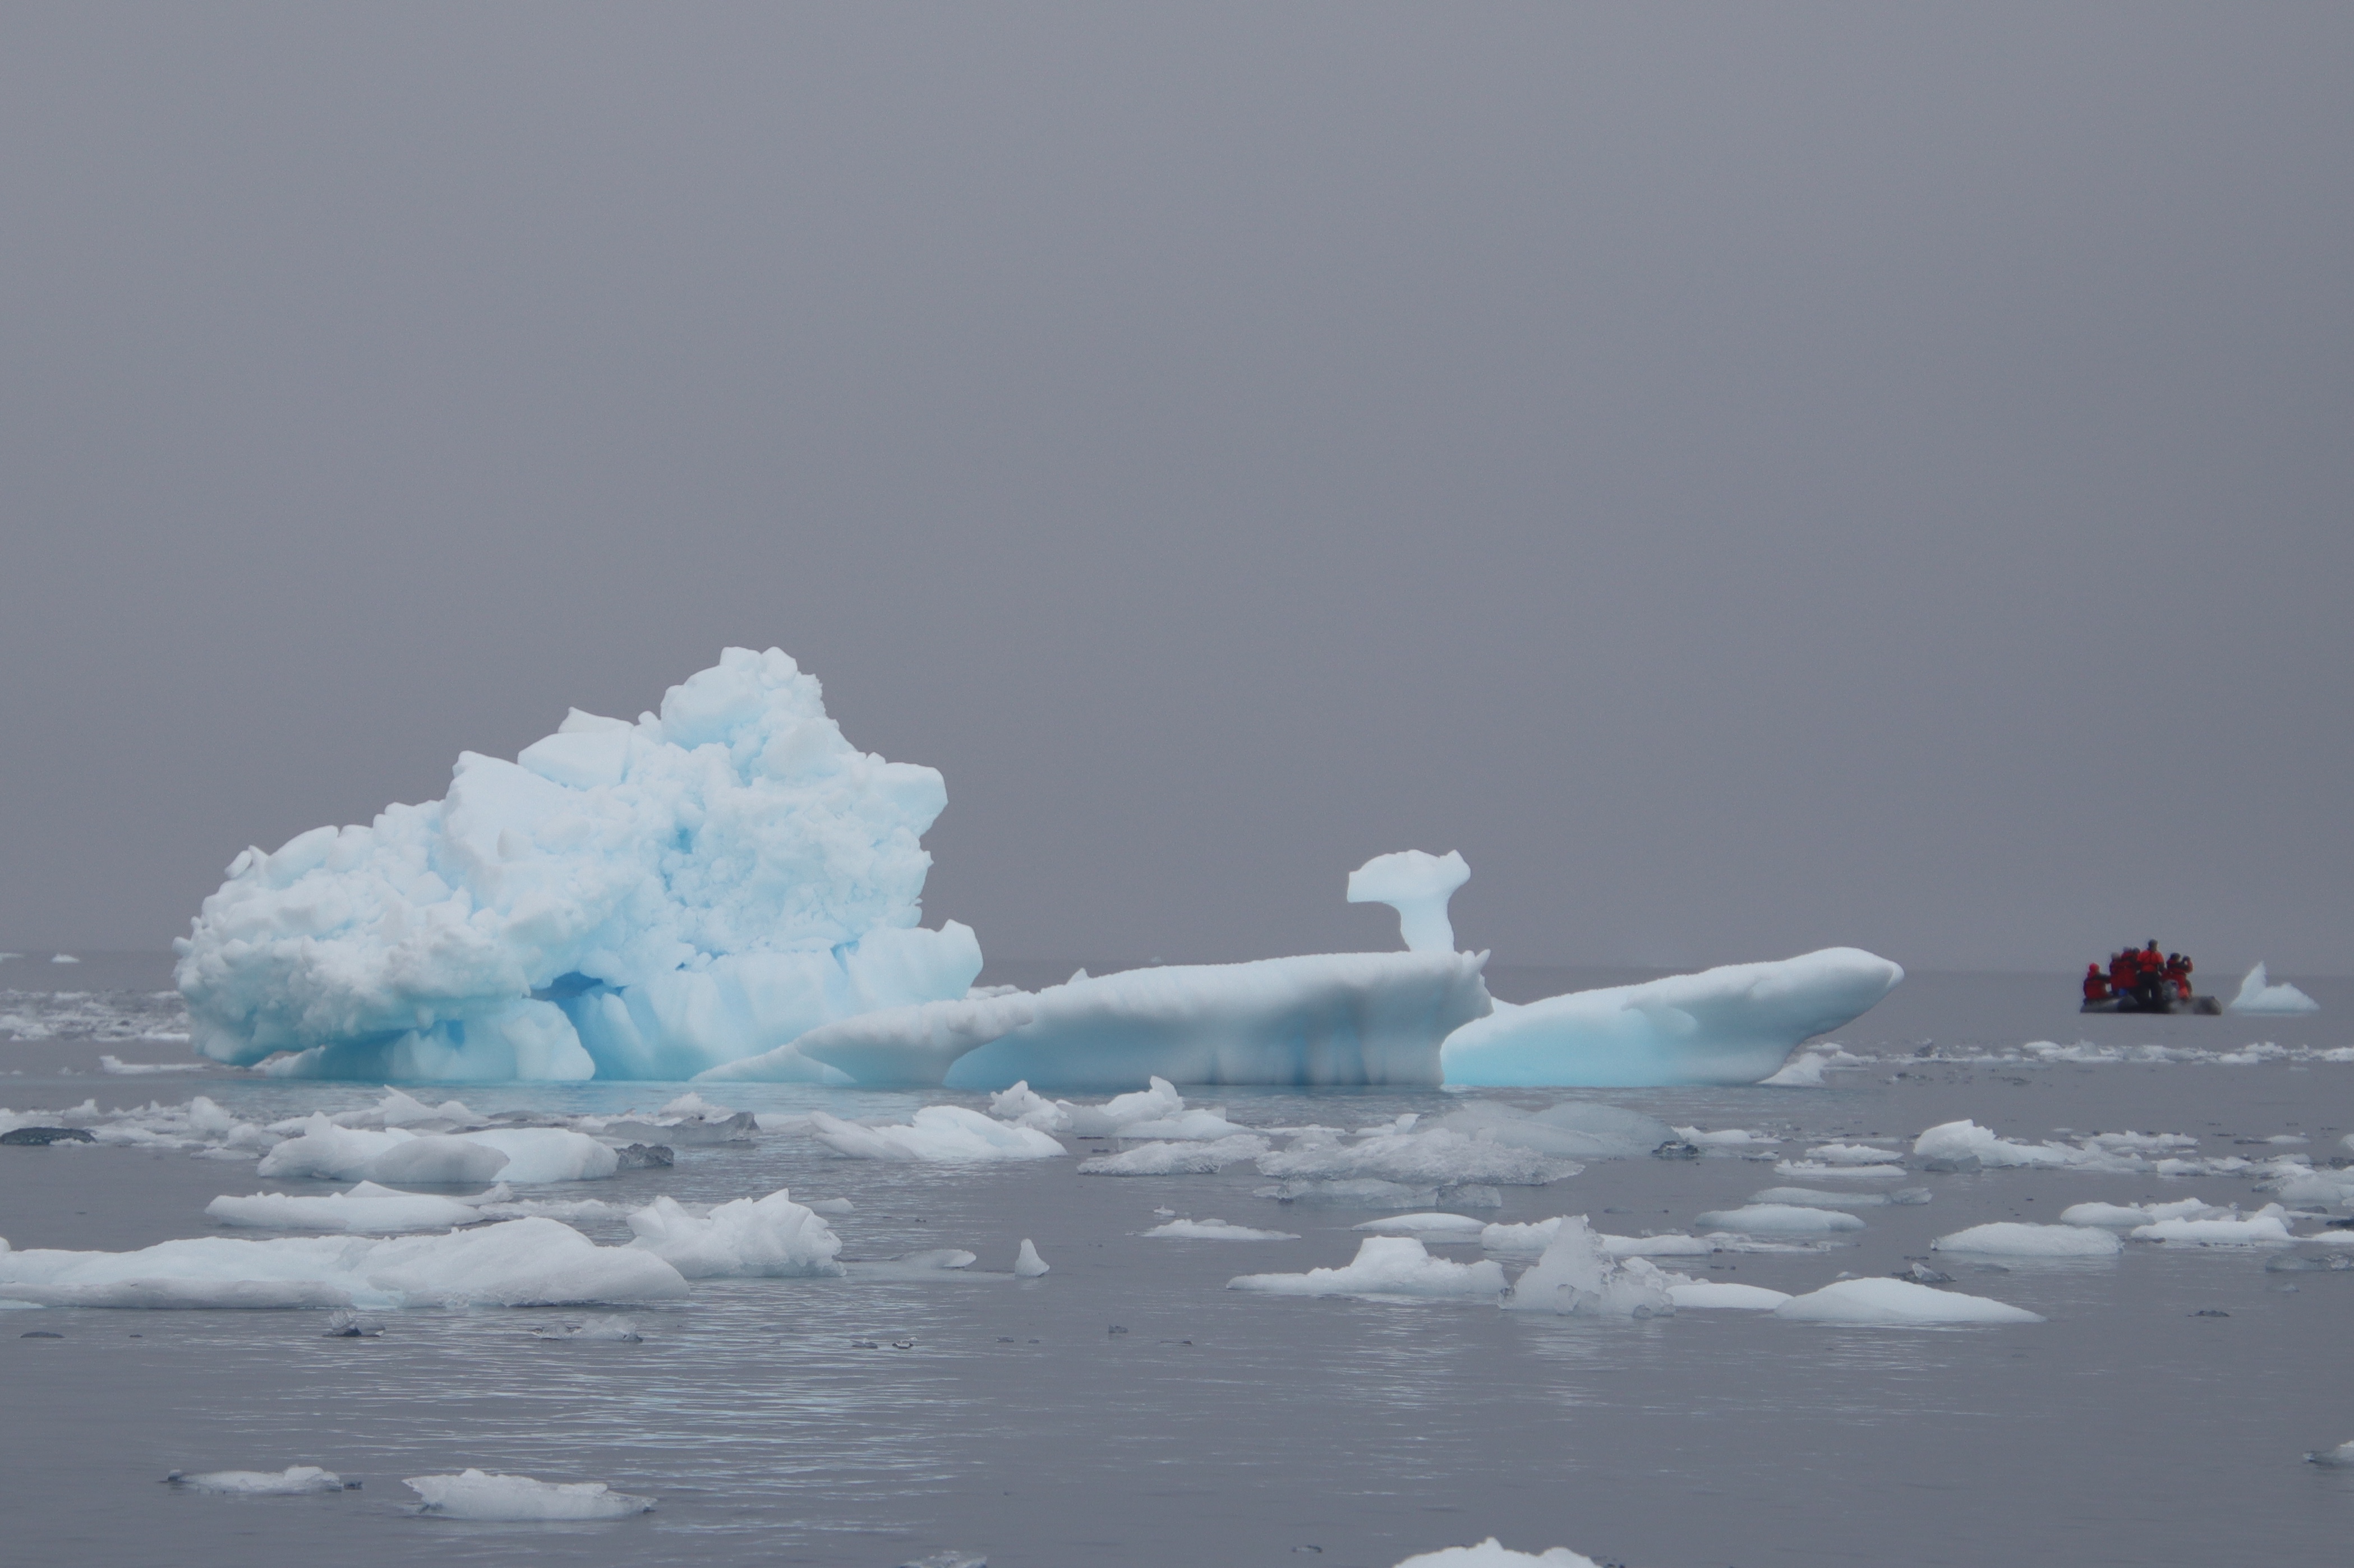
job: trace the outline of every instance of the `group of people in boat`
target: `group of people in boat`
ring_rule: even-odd
[[[2139,949],[2129,945],[2110,957],[2105,971],[2098,962],[2089,963],[2083,982],[2084,1000],[2088,1003],[2115,1000],[2154,1008],[2177,1001],[2189,1001],[2193,994],[2190,978],[2194,966],[2189,956],[2179,953],[2159,954],[2158,943],[2154,939]]]

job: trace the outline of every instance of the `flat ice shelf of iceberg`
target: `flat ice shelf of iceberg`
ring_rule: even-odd
[[[177,982],[188,1003],[196,1049],[215,1060],[308,1076],[453,1081],[678,1078],[784,1044],[825,1022],[883,1007],[964,996],[982,960],[970,929],[917,926],[928,857],[918,842],[947,800],[938,772],[858,752],[824,712],[820,683],[780,652],[732,649],[633,723],[575,712],[512,762],[463,753],[445,800],[387,807],[369,826],[312,829],[272,853],[247,850],[178,944]]]
[[[1039,991],[883,1009],[818,1028],[775,1051],[707,1070],[696,1081],[850,1082],[864,1086],[928,1086],[1000,1091],[1020,1081],[1056,1089],[1129,1089],[1153,1076],[1202,1085],[1435,1086],[1439,1082],[1439,1042],[1491,1006],[1480,975],[1487,954],[1409,951],[1290,957],[1225,965],[1159,966],[1074,980]]]
[[[1880,1002],[1903,977],[1900,966],[1856,948],[1831,948],[1780,961],[1734,965],[1633,985],[1568,993],[1522,1006],[1499,1003],[1490,1014],[1455,1030],[1441,1050],[1445,1083],[1469,1086],[1620,1086],[1755,1084],[1776,1072],[1801,1040],[1840,1027]]]

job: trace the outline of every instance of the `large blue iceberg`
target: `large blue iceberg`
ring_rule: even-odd
[[[928,856],[919,842],[947,801],[938,772],[858,752],[825,714],[819,683],[781,652],[731,649],[633,723],[577,712],[512,762],[464,753],[444,800],[387,807],[369,826],[314,829],[271,853],[247,850],[177,947],[196,1050],[217,1060],[292,1076],[459,1082],[607,1079],[801,1082],[869,1086],[1137,1088],[1153,1077],[1213,1086],[1604,1086],[1753,1083],[1772,1075],[1798,1043],[1873,1006],[1902,976],[1895,965],[1853,948],[1511,1006],[1493,1003],[1481,978],[1488,954],[1456,951],[1447,905],[1470,872],[1459,853],[1377,855],[1349,878],[1349,898],[1394,906],[1407,950],[1141,969],[1025,992],[973,989],[982,953],[968,927],[918,925]]]
[[[176,948],[196,1049],[217,1060],[300,1075],[455,1081],[677,1078],[789,1042],[821,1024],[879,1008],[964,996],[982,960],[970,928],[917,925],[928,856],[918,842],[947,800],[938,771],[860,753],[825,714],[819,683],[781,652],[732,649],[633,723],[577,712],[513,761],[461,754],[446,800],[388,807],[368,826],[313,829],[273,853],[247,850]]]

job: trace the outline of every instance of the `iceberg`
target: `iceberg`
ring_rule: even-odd
[[[606,1520],[649,1512],[656,1504],[652,1498],[613,1491],[604,1483],[548,1483],[527,1477],[488,1473],[471,1467],[460,1474],[411,1477],[403,1482],[423,1499],[423,1510],[444,1516],[476,1520],[522,1521]]]
[[[858,752],[825,713],[820,683],[779,651],[728,650],[633,723],[574,711],[555,734],[525,748],[514,762],[462,753],[444,800],[387,807],[369,825],[310,830],[276,851],[240,853],[175,948],[196,1050],[211,1059],[301,1076],[458,1081],[680,1078],[784,1044],[822,1024],[874,1010],[964,997],[981,964],[977,940],[964,926],[918,927],[920,893],[930,860],[918,842],[946,803],[937,771]]]
[[[815,1137],[840,1154],[874,1160],[960,1162],[1057,1158],[1067,1152],[1055,1138],[1035,1128],[1007,1125],[963,1107],[941,1105],[921,1107],[907,1123],[870,1126],[844,1121],[823,1112],[812,1113],[810,1119]]]
[[[1051,1266],[1044,1262],[1031,1239],[1025,1238],[1021,1242],[1013,1272],[1017,1278],[1035,1278],[1051,1272]]]
[[[846,1272],[835,1259],[842,1244],[824,1220],[809,1208],[791,1200],[788,1190],[780,1189],[758,1200],[744,1198],[722,1203],[699,1215],[666,1195],[627,1215],[636,1246],[659,1256],[687,1279],[720,1277],[835,1277]]]
[[[1905,1280],[1857,1278],[1838,1281],[1804,1295],[1796,1296],[1774,1308],[1775,1316],[1792,1320],[1879,1326],[1925,1326],[2045,1322],[2040,1315],[1993,1299],[1942,1290]]]
[[[1522,1552],[1503,1546],[1493,1537],[1473,1545],[1451,1547],[1426,1553],[1419,1553],[1401,1561],[1394,1568],[1598,1568],[1593,1560],[1564,1547],[1553,1547],[1541,1553]]]
[[[1734,1210],[1701,1213],[1694,1223],[1709,1230],[1760,1235],[1821,1235],[1865,1229],[1864,1221],[1841,1210],[1777,1203],[1754,1203]]]
[[[1469,867],[1458,851],[1437,857],[1421,851],[1405,851],[1376,856],[1350,874],[1346,895],[1349,903],[1381,903],[1392,906],[1399,916],[1402,938],[1411,952],[1453,952],[1456,946],[1447,908],[1452,895],[1469,879]]]
[[[464,1133],[419,1135],[394,1126],[376,1130],[340,1126],[323,1113],[314,1113],[302,1124],[304,1131],[273,1147],[255,1167],[264,1178],[303,1177],[418,1184],[476,1184],[495,1179],[527,1184],[602,1179],[615,1174],[620,1161],[615,1150],[581,1132],[554,1128],[502,1128]]]
[[[401,1192],[364,1181],[346,1192],[322,1196],[292,1196],[281,1193],[259,1193],[244,1197],[224,1195],[213,1198],[204,1212],[226,1225],[243,1228],[339,1233],[380,1234],[443,1229],[472,1223],[482,1217],[474,1204],[451,1198]]]
[[[1670,1277],[1642,1257],[1611,1257],[1583,1215],[1563,1217],[1537,1262],[1520,1277],[1502,1305],[1509,1309],[1549,1311],[1564,1315],[1645,1319],[1674,1313]]]
[[[259,1308],[494,1305],[510,1307],[663,1301],[684,1298],[687,1285],[676,1267],[645,1251],[597,1245],[576,1230],[548,1218],[524,1218],[433,1235],[375,1241],[355,1237],[308,1237],[255,1240],[213,1237],[175,1240],[124,1253],[0,1249],[0,1298],[48,1306],[133,1308]]]
[[[1756,1084],[1775,1075],[1802,1041],[1850,1022],[1883,999],[1903,977],[1900,966],[1858,948],[1837,947],[1776,962],[1734,965],[1632,985],[1567,993],[1524,1005],[1498,1004],[1489,1016],[1463,1024],[1446,1039],[1441,1054],[1444,1080],[1449,1086],[1622,1086]]]
[[[1505,1290],[1506,1281],[1500,1266],[1490,1259],[1462,1265],[1430,1255],[1421,1242],[1409,1237],[1368,1236],[1351,1263],[1339,1268],[1315,1268],[1300,1274],[1259,1274],[1231,1278],[1226,1288],[1257,1293],[1307,1296],[1355,1295],[1397,1295],[1435,1298],[1496,1298]]]
[[[1038,991],[882,1008],[811,1030],[770,1051],[703,1071],[696,1081],[842,1082],[865,1086],[937,1086],[976,1091],[1005,1089],[1017,1083],[1072,1089],[1127,1089],[1155,1075],[1191,1084],[1435,1086],[1440,1082],[1440,1043],[1460,1025],[1486,1015],[1491,1004],[1481,977],[1487,954],[1413,952],[1300,955],[1232,964],[1157,966],[1073,980]]]
[[[2122,1250],[2121,1241],[2108,1230],[2066,1224],[2046,1224],[2014,1222],[1980,1224],[1937,1238],[1931,1243],[1932,1251],[2019,1258],[2113,1257]]]
[[[1140,1234],[1146,1237],[1257,1242],[1299,1240],[1299,1234],[1234,1224],[1213,1217],[1200,1220],[1185,1218],[1173,1219]]]
[[[2237,1014],[2304,1014],[2319,1012],[2319,1003],[2293,984],[2270,982],[2266,964],[2258,961],[2244,978],[2237,993],[2227,1005],[2227,1012]]]

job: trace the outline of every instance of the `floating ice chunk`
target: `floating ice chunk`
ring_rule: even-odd
[[[361,1178],[373,1160],[413,1138],[410,1134],[342,1128],[323,1113],[315,1113],[307,1120],[305,1132],[281,1143],[261,1158],[256,1173],[265,1178],[313,1177],[333,1180],[352,1180]],[[490,1169],[490,1176],[506,1163],[503,1153]]]
[[[1550,1311],[1564,1315],[1642,1318],[1672,1314],[1674,1308],[1667,1276],[1642,1257],[1613,1258],[1582,1215],[1561,1217],[1554,1234],[1534,1266],[1522,1274],[1503,1303],[1510,1309]]]
[[[1906,1168],[1895,1164],[1852,1166],[1838,1166],[1812,1160],[1784,1160],[1776,1161],[1775,1171],[1779,1175],[1813,1180],[1840,1180],[1863,1181],[1891,1181],[1903,1180],[1907,1174]]]
[[[1793,1320],[1885,1326],[2023,1323],[2045,1321],[2040,1315],[1989,1298],[1952,1292],[1898,1279],[1858,1279],[1840,1280],[1809,1293],[1794,1297],[1775,1308],[1776,1316]]]
[[[2259,962],[2245,976],[2237,993],[2227,1005],[2228,1012],[2238,1014],[2304,1014],[2319,1012],[2319,1003],[2291,983],[2271,983],[2265,964]]]
[[[989,1091],[1019,1082],[1076,1088],[1121,1088],[1151,1075],[1213,1085],[1435,1086],[1440,1082],[1439,1044],[1458,1025],[1486,1015],[1491,1004],[1479,975],[1487,955],[1447,952],[1309,955],[1226,965],[1149,967],[1101,977],[1085,975],[1033,994],[894,1008],[796,1037],[779,1056],[823,1062],[866,1086],[930,1086]],[[768,1058],[752,1058],[709,1072],[700,1081],[770,1077]]]
[[[742,1198],[716,1205],[705,1214],[692,1213],[668,1195],[630,1213],[627,1220],[636,1238],[632,1245],[666,1260],[685,1278],[730,1277],[835,1277],[845,1272],[835,1259],[842,1244],[824,1221],[781,1189],[759,1199]]]
[[[1936,1238],[1930,1244],[1933,1251],[2021,1258],[2103,1257],[2117,1255],[2123,1245],[2115,1234],[2105,1230],[2076,1225],[1999,1222],[1979,1224]]]
[[[1809,1235],[1864,1230],[1864,1221],[1842,1211],[1797,1205],[1774,1203],[1753,1204],[1732,1210],[1705,1212],[1697,1215],[1695,1223],[1705,1229],[1771,1235]]]
[[[2060,1213],[2060,1224],[2070,1225],[2130,1228],[2171,1219],[2232,1217],[2232,1212],[2191,1198],[2161,1204],[2123,1205],[2090,1202],[2073,1204]]]
[[[534,1184],[606,1178],[613,1175],[620,1164],[616,1150],[584,1134],[565,1128],[526,1128],[496,1129],[456,1135],[463,1140],[504,1152],[509,1160],[496,1174],[509,1183]],[[388,1160],[376,1162],[379,1171],[393,1163]]]
[[[1239,1136],[1253,1136],[1250,1129],[1225,1119],[1222,1107],[1190,1108],[1172,1116],[1123,1125],[1114,1136],[1123,1139],[1212,1141]]]
[[[1229,1281],[1227,1288],[1272,1294],[1311,1296],[1373,1294],[1444,1298],[1497,1297],[1507,1284],[1500,1266],[1490,1259],[1465,1265],[1430,1255],[1421,1242],[1409,1237],[1369,1236],[1363,1241],[1354,1260],[1341,1268],[1316,1268],[1301,1274],[1265,1274],[1238,1277]]]
[[[1630,1237],[1600,1233],[1597,1239],[1606,1255],[1617,1258],[1649,1258],[1703,1256],[1720,1249],[1716,1244],[1706,1238],[1679,1234]]]
[[[1469,879],[1469,868],[1458,851],[1439,856],[1411,850],[1375,856],[1352,873],[1347,881],[1347,902],[1389,904],[1399,915],[1402,938],[1409,951],[1453,953],[1456,945],[1447,907],[1453,894]]]
[[[967,1107],[942,1105],[921,1107],[906,1125],[864,1126],[845,1121],[822,1112],[811,1114],[812,1128],[819,1139],[840,1153],[865,1159],[954,1162],[1055,1158],[1067,1152],[1055,1139],[1034,1128],[1004,1124]]]
[[[1073,1120],[1072,1110],[1061,1103],[1047,1099],[1032,1090],[1025,1080],[991,1095],[990,1110],[991,1117],[1049,1133],[1062,1133],[1070,1131]]]
[[[52,956],[50,961],[54,964],[77,964],[82,961],[77,955],[59,953]]]
[[[1443,1128],[1429,1130],[1377,1137],[1346,1145],[1326,1134],[1304,1134],[1281,1152],[1259,1157],[1259,1170],[1272,1177],[1327,1179],[1371,1178],[1419,1184],[1478,1183],[1501,1185],[1544,1185],[1578,1173],[1578,1164],[1487,1139],[1473,1139]]]
[[[241,1065],[292,1049],[297,1073],[390,1078],[675,1078],[782,1044],[827,1022],[875,1008],[963,996],[981,966],[978,946],[965,927],[915,928],[928,858],[918,841],[946,802],[937,772],[859,753],[825,715],[818,683],[781,653],[730,649],[633,726],[578,714],[513,762],[461,755],[446,800],[387,808],[370,826],[313,829],[278,850],[241,853],[179,948],[178,980],[202,1054]]]
[[[550,1483],[522,1476],[491,1473],[471,1468],[456,1475],[433,1475],[407,1478],[403,1483],[420,1496],[424,1509],[448,1517],[477,1520],[581,1520],[615,1519],[649,1511],[656,1505],[652,1498],[613,1491],[604,1483]]]
[[[1239,1241],[1285,1241],[1301,1239],[1296,1234],[1236,1225],[1214,1217],[1199,1220],[1182,1218],[1172,1220],[1140,1234],[1146,1237]]]
[[[2307,1462],[2327,1467],[2354,1467],[2354,1439],[2329,1449],[2305,1453],[2304,1458]]]
[[[1509,1224],[1487,1224],[1479,1231],[1479,1240],[1484,1249],[1511,1255],[1539,1255],[1551,1245],[1562,1224],[1562,1218],[1557,1216],[1538,1222]]]
[[[1164,1176],[1215,1173],[1226,1165],[1264,1156],[1272,1147],[1267,1139],[1243,1133],[1207,1143],[1154,1141],[1133,1146],[1112,1155],[1090,1157],[1077,1167],[1079,1174],[1105,1176]]]
[[[2127,1233],[2130,1240],[2209,1245],[2286,1245],[2297,1240],[2288,1230],[2283,1208],[2272,1203],[2253,1215],[2241,1218],[2173,1218],[2138,1226]]]
[[[1532,1115],[1494,1102],[1474,1101],[1432,1123],[1432,1127],[1567,1160],[1634,1158],[1648,1154],[1675,1139],[1675,1131],[1660,1119],[1609,1105],[1569,1100]]]
[[[1697,1127],[1678,1127],[1671,1129],[1679,1139],[1705,1150],[1743,1150],[1778,1145],[1782,1139],[1744,1128],[1730,1128],[1704,1130]]]
[[[1357,1231],[1381,1234],[1404,1234],[1433,1239],[1478,1240],[1489,1226],[1487,1223],[1471,1216],[1437,1212],[1421,1212],[1385,1217],[1358,1224],[1351,1228]]]
[[[581,1132],[552,1128],[501,1128],[458,1134],[419,1136],[397,1128],[376,1130],[340,1127],[320,1112],[304,1122],[304,1132],[278,1145],[261,1159],[256,1173],[264,1177],[313,1176],[332,1180],[362,1180],[415,1184],[477,1184],[496,1177],[522,1184],[608,1178],[619,1168],[615,1150]]]
[[[1136,1124],[1166,1120],[1184,1112],[1185,1101],[1172,1084],[1158,1075],[1149,1077],[1147,1088],[1114,1097],[1099,1106],[1076,1105],[1065,1101],[1055,1103],[1067,1118],[1069,1132],[1077,1137],[1095,1138],[1117,1136]]]
[[[1787,1293],[1759,1287],[1729,1282],[1691,1281],[1673,1276],[1679,1281],[1669,1286],[1670,1296],[1678,1308],[1707,1309],[1774,1310],[1793,1298]]]
[[[164,1063],[161,1064],[126,1063],[111,1054],[103,1054],[100,1059],[101,1069],[110,1075],[142,1075],[201,1072],[208,1065],[204,1063]]]
[[[1807,1151],[1807,1159],[1822,1163],[1841,1166],[1872,1166],[1888,1163],[1898,1158],[1894,1151],[1864,1144],[1852,1144],[1833,1142],[1815,1146]]]
[[[1401,1561],[1394,1568],[1597,1568],[1591,1559],[1564,1547],[1553,1547],[1541,1553],[1525,1553],[1504,1547],[1493,1537],[1471,1546],[1452,1547],[1416,1555]]]
[[[376,1241],[351,1236],[251,1240],[214,1237],[177,1240],[124,1253],[32,1250],[0,1252],[0,1296],[54,1306],[265,1308],[444,1305],[553,1306],[676,1299],[686,1294],[684,1279],[666,1261],[631,1248],[598,1246],[579,1233],[551,1219],[525,1218],[433,1235]]]
[[[322,1196],[293,1196],[279,1193],[214,1197],[205,1213],[226,1224],[238,1227],[278,1230],[376,1234],[440,1229],[470,1223],[480,1217],[474,1205],[451,1198],[398,1192],[372,1182],[361,1182],[347,1192]]]
[[[1033,1278],[1041,1277],[1050,1272],[1050,1266],[1043,1259],[1030,1238],[1024,1238],[1021,1244],[1013,1271],[1017,1278]]]
[[[1974,1160],[1982,1167],[2062,1167],[2081,1162],[2081,1151],[2057,1144],[2030,1145],[2003,1139],[1967,1118],[1926,1128],[1915,1140],[1913,1152],[1917,1159],[1928,1162],[1964,1166]]]
[[[1441,1051],[1447,1083],[1452,1085],[1604,1086],[1756,1083],[1774,1074],[1801,1040],[1848,1022],[1881,1001],[1903,977],[1899,966],[1859,949],[1842,947],[1776,962],[1731,966],[1628,986],[1570,993],[1500,1012],[1455,1030]]]
[[[292,1466],[281,1472],[228,1470],[187,1475],[175,1470],[164,1478],[171,1484],[190,1489],[240,1496],[283,1496],[341,1492],[345,1486],[337,1473],[314,1466]]]

